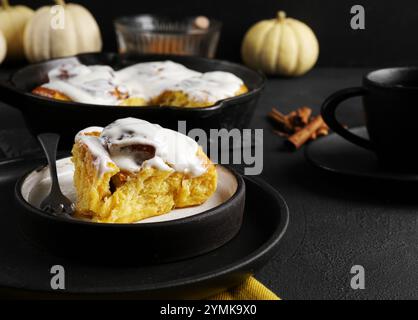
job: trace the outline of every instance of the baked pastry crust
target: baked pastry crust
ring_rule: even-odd
[[[71,101],[71,99],[67,96],[62,93],[55,90],[39,86],[32,91],[33,94],[44,97],[57,100],[64,101]]]
[[[199,147],[197,155],[202,161],[202,165],[206,168],[206,173],[196,177],[176,171],[166,171],[147,166],[136,173],[124,172],[109,160],[106,172],[100,173],[96,165],[97,159],[90,149],[81,139],[74,144],[72,151],[72,160],[75,167],[74,182],[77,194],[76,211],[76,216],[96,222],[109,223],[131,223],[155,216],[167,213],[173,209],[199,205],[203,203],[215,192],[217,185],[217,176],[216,167]],[[86,134],[98,136],[99,132]]]
[[[189,108],[193,108],[206,107],[211,106],[215,104],[214,102],[202,99],[196,99],[190,96],[186,93],[182,91],[166,91],[158,98],[158,105],[163,106],[171,106]],[[233,96],[238,96],[244,94],[248,92],[248,88],[243,84],[238,91]]]

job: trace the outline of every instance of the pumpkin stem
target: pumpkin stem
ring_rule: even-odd
[[[63,0],[54,0],[56,4],[61,6],[65,6],[65,1]]]
[[[283,11],[278,11],[277,15],[277,19],[280,21],[284,20],[285,18],[286,20],[286,13]]]
[[[8,9],[10,8],[10,5],[8,0],[1,0],[2,6],[3,8],[7,10]]]

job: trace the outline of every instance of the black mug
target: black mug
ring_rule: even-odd
[[[347,140],[359,146],[375,152],[381,164],[397,171],[418,172],[418,153],[415,148],[418,143],[418,67],[404,67],[377,70],[365,75],[363,79],[363,86],[340,90],[332,95],[322,104],[322,115],[324,120],[331,129]],[[362,96],[366,125],[370,140],[358,136],[346,129],[337,121],[335,112],[340,103],[345,100],[357,96]]]

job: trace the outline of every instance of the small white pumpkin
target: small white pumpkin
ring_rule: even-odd
[[[259,69],[268,74],[274,75],[293,76],[299,76],[309,71],[314,66],[317,61],[319,53],[319,46],[318,41],[312,29],[304,23],[292,18],[287,18],[285,12],[279,11],[276,19],[264,20],[257,23],[249,29],[244,38],[242,46],[242,57],[245,64],[255,69]]]
[[[48,6],[43,7],[37,10],[32,18],[26,26],[24,37],[24,48],[27,59],[31,62],[36,62],[61,57],[69,56],[87,52],[97,52],[102,50],[102,41],[99,27],[96,21],[92,15],[87,9],[80,5],[70,3],[66,4],[63,0],[55,0],[57,5],[52,7]]]
[[[7,53],[8,60],[18,60],[24,58],[23,41],[23,35],[26,24],[33,15],[34,11],[26,6],[19,5],[13,6],[10,5],[8,0],[1,0],[0,13],[0,30],[2,31],[7,43],[8,50]]]
[[[6,40],[1,30],[0,31],[0,65],[3,62],[6,56],[7,50],[7,45]]]

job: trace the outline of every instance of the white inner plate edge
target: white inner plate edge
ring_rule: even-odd
[[[218,183],[216,192],[202,205],[187,208],[175,209],[166,214],[149,218],[136,222],[137,223],[148,223],[170,221],[192,216],[211,209],[229,200],[236,192],[238,185],[236,178],[230,171],[223,167],[218,165],[217,167],[218,177]],[[46,167],[39,171],[33,171],[27,176],[22,185],[22,194],[24,199],[30,204],[38,208],[41,202],[49,193],[51,185],[51,181],[49,175],[49,169],[47,165]],[[60,185],[63,192],[68,198],[75,202],[76,198],[76,194],[73,182],[74,167],[70,157],[57,160],[57,168]]]

